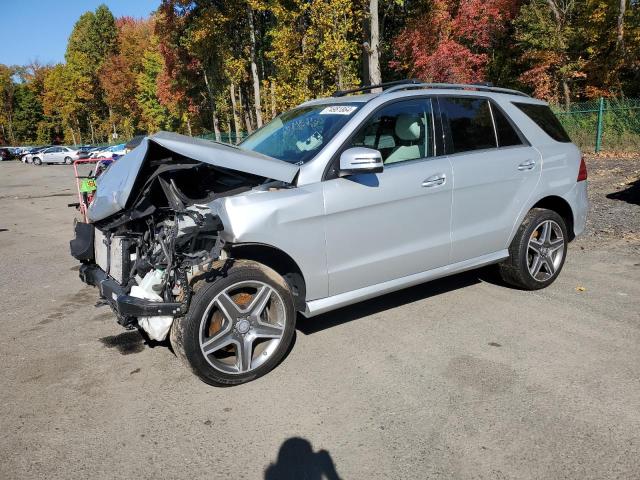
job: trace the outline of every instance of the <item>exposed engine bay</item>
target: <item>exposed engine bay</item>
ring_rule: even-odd
[[[106,303],[110,304],[117,315],[119,323],[128,328],[141,327],[153,340],[164,340],[169,330],[174,316],[185,313],[191,296],[190,283],[193,277],[210,269],[213,262],[224,257],[224,241],[221,236],[224,226],[211,204],[218,198],[241,193],[263,185],[267,188],[286,188],[288,184],[263,177],[195,160],[158,144],[147,144],[145,154],[126,200],[126,208],[90,224],[76,223],[76,237],[71,243],[72,254],[84,264],[81,268],[81,276],[87,283],[99,286]],[[109,170],[100,178],[108,178]],[[98,182],[98,201],[101,186]],[[157,302],[158,308],[153,308],[153,302]]]

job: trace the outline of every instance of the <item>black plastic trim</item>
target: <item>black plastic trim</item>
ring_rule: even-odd
[[[154,302],[127,295],[124,288],[95,264],[85,264],[80,267],[79,275],[81,280],[89,285],[98,287],[101,295],[109,304],[119,316],[124,317],[155,316],[173,316],[185,314],[188,306],[184,303],[172,302]]]

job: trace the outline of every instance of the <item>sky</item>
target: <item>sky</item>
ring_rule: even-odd
[[[107,5],[116,18],[121,16],[146,17],[159,6],[161,0],[0,0],[0,59],[0,63],[8,65],[23,65],[35,60],[43,64],[63,62],[68,37],[81,14],[89,10],[94,10],[102,3]]]

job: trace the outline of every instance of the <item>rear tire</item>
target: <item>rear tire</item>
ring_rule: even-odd
[[[510,257],[499,265],[500,276],[507,284],[526,290],[538,290],[546,287],[555,281],[563,266],[566,258],[568,237],[566,224],[560,215],[553,211],[545,209],[534,208],[526,215],[515,236],[509,248]]]
[[[223,262],[217,262],[212,270],[195,281],[192,286],[194,292],[187,315],[174,320],[171,331],[170,340],[175,353],[202,381],[214,386],[234,386],[254,380],[267,373],[279,364],[289,350],[294,338],[296,314],[292,295],[286,281],[272,269],[256,262],[243,260],[228,260]]]

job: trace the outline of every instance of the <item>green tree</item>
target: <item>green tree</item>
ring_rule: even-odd
[[[15,68],[0,64],[0,138],[6,143],[15,143],[14,124],[13,113],[14,103],[15,85],[14,76],[16,72]]]
[[[38,128],[39,124],[44,120],[44,116],[41,101],[32,87],[32,86],[26,83],[21,83],[16,86],[15,93],[15,103],[13,120],[14,124],[14,132],[16,137],[20,142],[27,143],[32,143],[37,140]]]
[[[172,125],[175,120],[170,114],[167,108],[160,102],[157,92],[157,85],[158,79],[163,69],[163,59],[157,48],[158,46],[157,39],[153,38],[150,46],[145,52],[143,56],[142,69],[136,79],[138,92],[135,96],[141,110],[142,122],[146,131],[152,133]]]

